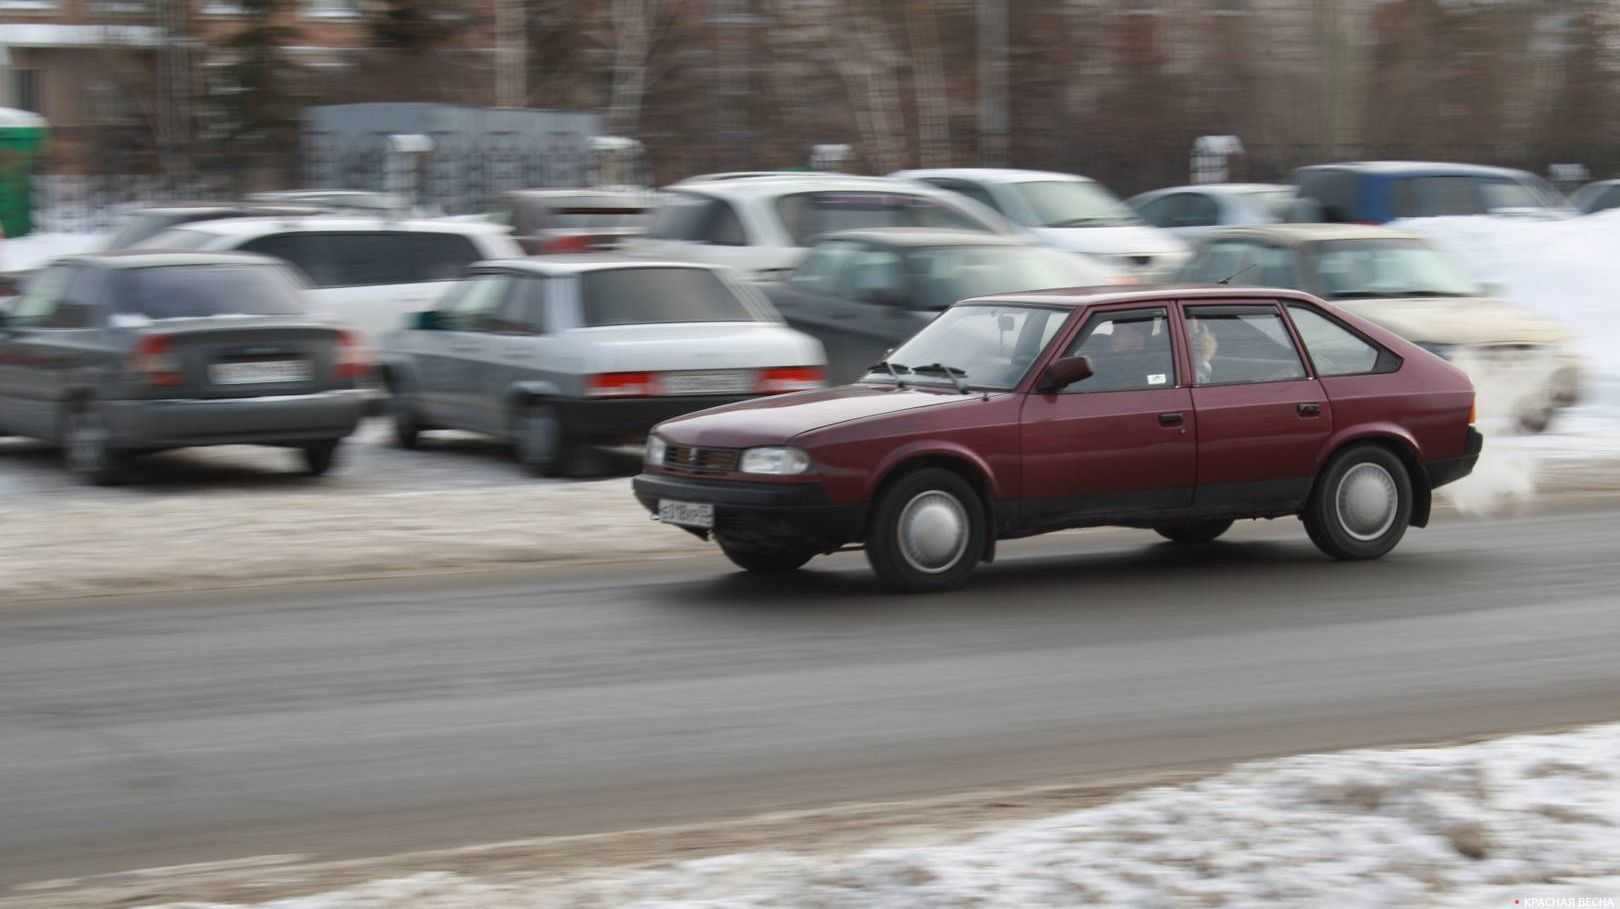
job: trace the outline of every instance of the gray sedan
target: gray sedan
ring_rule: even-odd
[[[0,319],[0,432],[61,442],[70,468],[93,483],[106,484],[122,480],[129,455],[182,447],[251,443],[298,448],[310,473],[322,474],[332,465],[340,441],[353,432],[362,414],[363,394],[356,387],[371,367],[356,334],[305,316],[298,282],[285,266],[271,259],[246,254],[108,253],[65,259],[42,271]]]

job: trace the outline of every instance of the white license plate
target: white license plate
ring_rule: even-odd
[[[683,502],[668,500],[659,500],[658,516],[661,522],[710,530],[714,525],[714,510],[712,504]]]
[[[743,394],[751,390],[753,377],[751,371],[725,370],[721,371],[695,371],[666,373],[661,378],[663,392],[668,395],[710,395]]]
[[[210,368],[210,377],[213,384],[220,385],[275,384],[284,383],[307,382],[312,376],[309,362],[301,360],[214,364]]]

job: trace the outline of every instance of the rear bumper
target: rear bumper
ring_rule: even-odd
[[[714,505],[715,516],[714,534],[732,541],[765,544],[806,542],[825,552],[861,538],[864,531],[865,509],[862,505],[833,505],[821,483],[774,484],[703,480],[644,473],[635,478],[632,485],[638,501],[656,518],[660,499]]]
[[[104,411],[114,446],[127,449],[188,447],[227,444],[293,444],[341,438],[353,433],[366,408],[366,392],[358,388],[308,394],[218,399],[164,399],[106,402]]]
[[[563,399],[555,402],[569,436],[579,441],[600,443],[641,442],[654,426],[665,420],[710,408],[755,399],[758,395],[737,395],[733,396],[680,396],[645,398]]]
[[[1425,465],[1429,477],[1431,489],[1438,488],[1467,476],[1473,471],[1481,454],[1483,445],[1483,435],[1471,425],[1467,431],[1467,439],[1464,456],[1456,458],[1431,461]]]

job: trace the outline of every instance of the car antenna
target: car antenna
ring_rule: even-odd
[[[1255,268],[1257,263],[1250,263],[1226,278],[1216,282],[1219,285],[1225,286],[1230,284],[1235,278]]]

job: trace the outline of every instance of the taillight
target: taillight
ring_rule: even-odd
[[[149,385],[163,387],[180,386],[184,381],[183,369],[172,338],[166,335],[148,335],[138,339],[131,354],[130,369],[142,377]]]
[[[336,357],[333,370],[337,379],[361,382],[368,377],[372,365],[370,356],[359,336],[353,332],[343,330],[338,333]]]
[[[647,372],[622,372],[595,375],[588,377],[585,392],[588,397],[642,397],[656,394],[656,374]]]
[[[820,388],[825,385],[825,370],[821,367],[783,367],[763,370],[755,387],[756,393],[767,394],[782,393]]]
[[[550,238],[543,244],[543,252],[552,254],[589,252],[592,248],[592,242],[590,237],[585,235],[563,235]]]
[[[1468,415],[1468,425],[1472,426],[1476,424],[1477,416],[1477,401],[1471,401],[1470,408]]]

